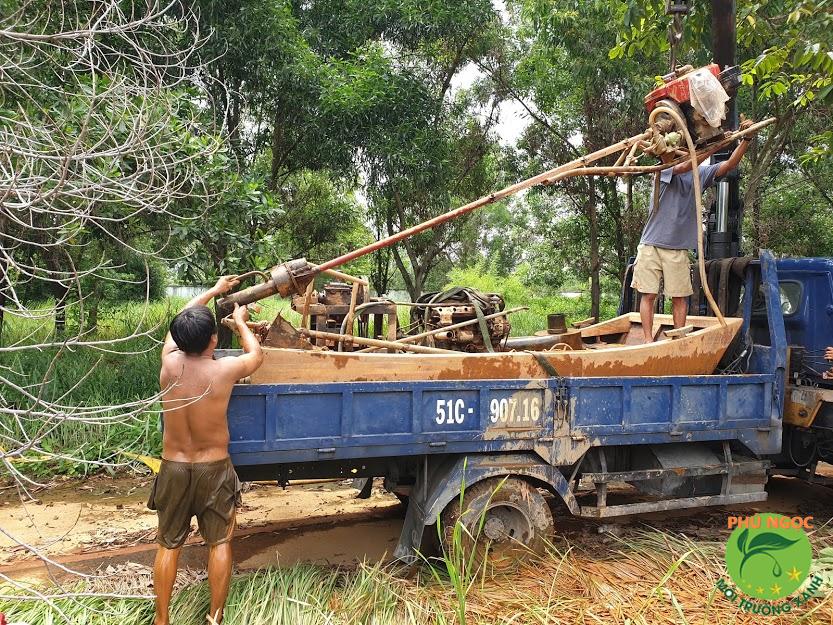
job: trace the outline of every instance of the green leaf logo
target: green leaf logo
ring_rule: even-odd
[[[765,532],[757,535],[749,542],[747,547],[746,540],[748,536],[748,529],[745,529],[738,539],[738,548],[743,554],[743,558],[740,565],[740,572],[742,576],[745,564],[754,556],[759,555],[765,556],[771,560],[773,565],[772,570],[772,575],[776,577],[780,577],[783,571],[781,566],[776,557],[771,554],[773,552],[785,549],[798,542],[800,539],[791,540],[773,532]]]
[[[792,526],[789,519],[780,515],[768,513],[755,515],[733,531],[727,544],[726,553],[726,565],[730,576],[741,592],[762,599],[773,601],[790,595],[800,586],[809,573],[812,556],[812,548],[805,532]]]

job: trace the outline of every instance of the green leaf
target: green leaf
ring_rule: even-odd
[[[738,537],[737,544],[739,550],[743,553],[745,553],[745,547],[749,532],[748,528],[745,528]]]
[[[754,537],[749,543],[749,551],[760,549],[769,551],[772,550],[780,550],[785,549],[796,543],[800,539],[791,540],[773,532],[764,532]]]

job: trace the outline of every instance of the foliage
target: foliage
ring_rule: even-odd
[[[23,484],[25,478],[16,464],[22,456],[35,455],[61,462],[101,463],[113,458],[111,433],[132,436],[152,403],[155,385],[114,397],[110,388],[92,384],[99,361],[105,368],[114,354],[126,353],[137,344],[136,359],[155,347],[144,318],[123,334],[95,341],[99,309],[108,298],[159,295],[162,286],[160,264],[173,225],[183,218],[198,219],[211,205],[214,195],[207,189],[205,173],[217,168],[222,152],[221,140],[203,119],[204,95],[192,79],[201,69],[195,58],[203,38],[185,36],[196,20],[186,4],[149,2],[133,4],[111,1],[56,3],[38,1],[5,2],[0,17],[0,235],[0,330],[11,336],[18,321],[30,331],[16,337],[0,335],[0,414],[4,438],[0,453],[5,468]],[[99,431],[106,447],[71,448],[71,439],[82,432]],[[31,299],[47,294],[51,297],[43,307]],[[65,359],[70,352],[85,356]]]
[[[642,97],[651,83],[643,68],[644,60],[640,55],[616,66],[607,59],[606,48],[615,44],[615,34],[607,26],[617,18],[615,4],[608,2],[548,2],[528,0],[512,2],[515,42],[507,42],[502,65],[490,70],[501,77],[501,85],[528,111],[532,121],[519,144],[527,177],[604,147],[644,129],[644,112]],[[591,279],[592,314],[598,315],[602,277],[605,273],[621,279],[628,259],[634,252],[641,220],[633,218],[634,207],[617,178],[592,178],[576,177],[548,189],[533,189],[526,198],[527,222],[539,236],[529,257],[532,264],[546,264],[556,277],[564,266]]]
[[[830,191],[833,180],[833,168],[828,161],[814,165],[803,165],[799,171],[789,170],[773,176],[771,183],[767,185],[767,192],[756,220],[748,220],[746,230],[754,239],[756,247],[772,249],[782,254],[797,256],[833,256],[833,196]],[[794,224],[803,224],[799,229]]]
[[[182,65],[147,74],[131,64],[132,32],[119,42],[93,32],[88,41],[115,50],[92,68],[77,58],[84,47],[14,39],[5,28],[1,43],[10,61],[0,109],[0,132],[16,150],[25,139],[74,154],[72,174],[61,180],[50,152],[24,166],[26,185],[47,179],[42,190],[15,185],[14,192],[34,198],[31,229],[23,218],[0,231],[10,268],[0,267],[0,312],[5,312],[4,351],[16,341],[56,343],[13,358],[17,383],[49,374],[44,395],[55,399],[83,378],[67,397],[78,403],[134,401],[158,388],[150,350],[158,331],[118,344],[119,334],[150,327],[136,316],[122,323],[126,302],[161,295],[165,269],[189,282],[208,282],[219,274],[243,272],[300,256],[321,261],[410,226],[499,188],[644,129],[643,97],[665,65],[667,19],[660,0],[567,1],[513,0],[500,12],[487,0],[457,2],[406,0],[334,1],[198,0],[194,16],[174,6],[150,58],[168,47],[189,52]],[[614,315],[621,277],[640,237],[648,189],[637,179],[630,198],[620,178],[576,179],[489,206],[346,267],[351,274],[370,275],[376,289],[406,288],[412,296],[447,283],[503,293],[509,306],[529,305],[531,310],[512,316],[513,334],[529,334],[545,326],[546,313],[565,312],[573,320]],[[833,173],[830,146],[830,0],[739,1],[739,50],[747,83],[739,95],[740,108],[756,118],[777,114],[778,122],[750,148],[743,170],[746,252],[762,246],[789,254],[833,254]],[[703,3],[695,3],[686,23],[684,59],[696,63],[709,61],[710,25]],[[51,449],[79,449],[82,438],[109,444],[123,436],[116,426],[67,424],[56,429]],[[525,110],[529,125],[516,145],[500,145],[495,134],[503,105],[509,101]],[[44,2],[5,2],[2,20],[18,11],[44,32],[65,26]],[[115,343],[86,351],[71,339],[62,347],[67,332]],[[125,438],[143,436],[144,417],[131,413]],[[82,27],[97,9],[95,3],[63,3],[75,7]],[[7,319],[28,305],[33,326]],[[131,360],[136,375],[118,377]],[[37,311],[37,301],[47,301],[55,310]],[[564,289],[582,292],[576,299],[559,295]],[[3,200],[0,223],[12,205]],[[22,393],[3,392],[19,404]],[[39,62],[26,65],[25,49]]]
[[[321,262],[371,240],[362,220],[363,211],[351,194],[334,182],[327,172],[301,171],[286,178],[280,190],[272,192],[265,183],[264,177],[255,170],[246,177],[236,174],[223,173],[216,185],[223,190],[210,214],[198,220],[180,222],[172,230],[180,252],[174,262],[180,278],[188,282],[207,283],[221,275],[242,273],[255,269],[266,269],[280,262],[303,256]],[[367,273],[369,260],[365,259],[345,269],[358,273]]]
[[[824,100],[833,93],[833,41],[829,38],[833,24],[833,4],[828,0],[740,0],[737,4],[737,33],[745,84],[756,84],[759,97],[763,99],[777,98],[788,94],[792,106],[805,107],[817,100]],[[618,4],[624,26],[621,30],[616,45],[609,50],[611,59],[632,56],[638,51],[654,54],[668,50],[666,29],[671,18],[664,15],[664,2],[660,0],[619,0]],[[704,51],[711,49],[711,34],[704,3],[693,3],[691,15],[685,19],[684,48]]]

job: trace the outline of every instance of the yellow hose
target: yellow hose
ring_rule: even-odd
[[[714,299],[708,284],[705,268],[703,233],[703,218],[702,191],[696,152],[693,141],[683,118],[671,108],[663,106],[658,106],[650,113],[649,122],[653,128],[656,116],[661,113],[666,113],[672,117],[683,136],[685,137],[692,165],[692,170],[694,185],[694,191],[696,203],[698,265],[702,288],[712,311],[722,326],[727,325],[724,317]]]

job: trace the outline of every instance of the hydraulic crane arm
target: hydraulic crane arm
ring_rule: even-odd
[[[706,239],[706,258],[711,259],[732,257],[740,255],[740,247],[742,220],[742,205],[739,190],[739,176],[736,170],[717,183],[717,199],[709,211]],[[710,0],[713,60],[723,69],[737,64],[736,46],[736,0]],[[669,28],[668,38],[670,46],[670,66],[673,73],[678,61],[678,50],[683,34],[683,19],[690,11],[690,0],[666,0],[666,13],[672,16],[672,22]],[[738,117],[736,101],[733,96],[727,103],[727,129],[734,130],[738,129]],[[719,162],[729,159],[731,147],[714,154],[714,161]]]

